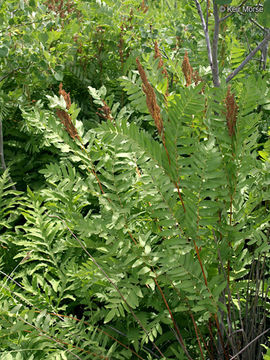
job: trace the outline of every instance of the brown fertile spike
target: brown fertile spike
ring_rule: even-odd
[[[62,124],[64,124],[65,127],[67,132],[68,132],[72,139],[78,138],[76,139],[80,140],[77,130],[72,122],[71,118],[67,112],[63,110],[57,108],[56,113]],[[63,96],[66,103],[66,107],[68,111],[69,110],[71,105],[70,93],[67,94],[63,88],[63,84],[61,83],[60,82],[59,89],[59,94]]]
[[[192,76],[193,82],[194,80],[195,85],[198,85],[199,82],[203,80],[202,79],[199,75],[197,70],[195,71],[193,71]]]
[[[159,49],[157,41],[155,41],[155,59],[159,58],[159,63],[158,67],[160,68],[164,65]]]
[[[190,64],[187,51],[186,50],[184,57],[184,59],[182,65],[182,70],[184,74],[186,81],[186,86],[189,86],[191,83],[191,81],[193,70]]]
[[[231,135],[232,137],[235,133],[235,130],[237,118],[238,106],[235,100],[234,96],[235,95],[230,92],[231,88],[229,84],[228,88],[227,93],[225,100],[226,108],[226,113],[227,125],[230,137]]]
[[[68,113],[67,113],[63,110],[57,109],[56,112],[57,115],[61,121],[62,125],[63,123],[65,127],[67,132],[68,132],[72,139],[78,138],[76,139],[80,140],[77,130],[72,122],[72,121]]]
[[[148,6],[146,6],[144,0],[142,0],[141,7],[141,11],[142,9],[143,13],[146,13],[148,10]]]
[[[155,93],[152,87],[148,81],[146,74],[138,58],[136,58],[136,60],[138,68],[139,73],[143,83],[142,87],[144,92],[146,95],[146,103],[149,111],[151,115],[155,122],[159,135],[163,134],[163,121],[160,114],[160,108],[157,103]]]
[[[69,110],[71,105],[70,93],[66,93],[64,89],[63,91],[63,85],[64,84],[60,83],[59,88],[59,95],[62,95],[63,96],[66,103],[66,107],[68,111]]]
[[[110,120],[112,123],[113,118],[111,114],[111,110],[110,108],[105,101],[106,100],[102,100],[104,105],[103,106],[103,107],[97,109],[100,111],[102,111],[102,113],[98,113],[97,111],[97,115],[101,117],[106,120]]]
[[[186,86],[188,86],[191,84],[192,80],[194,81],[195,85],[199,85],[197,84],[202,81],[202,78],[199,76],[198,71],[194,71],[190,64],[187,51],[186,50],[184,57],[184,59],[182,65],[182,70],[184,74],[186,81]]]

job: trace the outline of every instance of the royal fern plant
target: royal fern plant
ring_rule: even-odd
[[[137,70],[120,81],[129,98],[127,108],[108,107],[105,88],[99,90],[89,87],[89,92],[104,119],[97,128],[84,131],[84,124],[76,119],[79,111],[61,85],[59,95],[49,96],[50,110],[38,102],[34,110],[26,109],[22,115],[27,126],[44,135],[44,146],[55,146],[60,156],[60,162],[48,164],[41,172],[46,180],[46,187],[35,192],[28,188],[27,198],[18,200],[17,210],[22,218],[3,243],[3,254],[11,245],[16,247],[17,268],[8,271],[2,266],[0,314],[2,359],[212,359],[254,359],[261,355],[260,344],[267,341],[267,322],[269,279],[263,274],[269,270],[269,180],[269,161],[261,161],[257,144],[260,113],[254,111],[269,95],[265,81],[254,77],[236,82],[230,87],[223,83],[220,88],[211,88],[191,71],[186,73],[187,83],[179,86],[177,92],[170,92],[164,66],[157,55],[137,60]],[[151,124],[149,132],[141,129],[132,118],[133,110]],[[250,309],[257,310],[251,326],[248,322]],[[7,221],[3,211],[1,221]]]

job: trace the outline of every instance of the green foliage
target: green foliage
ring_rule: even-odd
[[[180,10],[177,1],[75,1],[72,7],[69,0],[59,3],[31,1],[7,1],[0,6],[0,68],[2,73],[0,95],[0,116],[3,120],[4,148],[11,175],[20,191],[13,190],[8,170],[0,177],[0,274],[0,327],[1,359],[73,359],[228,359],[241,351],[240,358],[262,358],[261,342],[268,346],[265,329],[269,320],[269,182],[269,140],[261,144],[269,122],[269,77],[258,74],[256,63],[251,62],[245,74],[239,74],[231,86],[234,100],[230,100],[224,78],[244,60],[248,47],[262,39],[259,30],[252,28],[248,46],[241,35],[243,19],[236,16],[228,18],[228,27],[221,26],[221,88],[212,88],[204,37],[200,24],[193,19],[198,17],[195,3],[184,0]],[[157,120],[152,117],[143,81],[136,68],[138,56],[154,92],[164,131],[157,131]],[[187,50],[194,71],[198,70],[202,80],[199,84],[187,86],[182,70],[182,58]],[[154,53],[154,41],[157,41],[167,76]],[[70,96],[72,104],[67,106],[66,96],[58,95],[59,81]],[[237,104],[235,124],[230,126],[228,113]],[[214,25],[213,15],[209,13],[209,29]]]
[[[270,358],[270,349],[267,347],[263,345],[261,346],[264,346],[267,350],[267,352],[264,356],[264,360],[269,360]]]
[[[14,225],[18,219],[19,213],[16,209],[18,202],[21,198],[21,193],[11,188],[15,184],[10,182],[9,172],[7,169],[0,178],[0,247],[1,253],[0,264],[1,268],[5,271],[10,271],[12,267],[13,258],[16,253],[12,240]]]
[[[52,314],[63,313],[75,316],[77,306],[83,306],[83,314],[94,327],[104,321],[103,329],[116,336],[115,329],[121,333],[122,341],[131,343],[137,353],[147,351],[147,343],[155,342],[167,359],[180,351],[169,330],[172,323],[168,310],[172,309],[176,323],[186,323],[179,332],[187,345],[193,328],[185,313],[190,312],[204,333],[207,322],[216,314],[227,312],[228,296],[234,301],[243,301],[247,284],[244,280],[255,257],[270,250],[267,236],[269,216],[266,206],[259,205],[269,199],[269,189],[265,184],[270,179],[265,164],[256,158],[257,131],[259,116],[249,115],[256,86],[254,80],[243,84],[238,103],[239,111],[235,136],[229,136],[222,99],[226,96],[225,89],[214,90],[206,89],[204,94],[200,94],[201,86],[186,88],[170,97],[167,106],[167,116],[164,121],[166,151],[163,145],[133,123],[128,123],[124,113],[113,121],[103,122],[98,128],[85,132],[82,123],[73,118],[81,140],[72,140],[52,112],[37,106],[35,110],[23,113],[26,125],[43,133],[47,143],[56,147],[60,153],[60,163],[53,162],[42,171],[47,183],[46,188],[34,193],[28,188],[28,199],[21,202],[19,209],[26,222],[17,228],[13,242],[21,249],[16,258],[22,259],[9,284],[5,281],[6,292],[2,293],[5,318],[9,322],[23,331],[29,328],[49,331],[52,349],[62,351],[54,340],[55,332],[61,341],[68,341],[73,347],[87,349],[88,340],[84,323],[53,317],[35,315],[30,323],[27,319],[30,308],[44,310]],[[115,345],[109,337],[103,344],[93,336],[90,347],[108,356],[111,345],[121,358],[130,358],[131,352]],[[89,89],[94,99],[101,105],[101,96],[106,94],[105,90]],[[50,97],[51,107],[65,108],[62,98]],[[199,357],[198,348],[186,345],[192,357]],[[79,331],[80,335],[76,342],[65,333],[68,327],[70,335]],[[230,273],[230,284],[222,272],[218,272],[218,266]],[[13,313],[9,307],[19,301],[21,305]],[[24,337],[29,342],[32,336],[25,334],[17,345],[22,346]],[[164,349],[164,341],[169,338],[174,342]],[[42,336],[43,341],[48,342],[47,336]],[[16,335],[8,334],[7,340]],[[205,98],[208,104],[205,112]]]

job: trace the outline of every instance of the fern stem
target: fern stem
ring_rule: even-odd
[[[205,284],[208,289],[208,284],[205,272],[203,266],[200,255],[200,252],[198,247],[194,239],[193,241],[194,245],[197,256],[202,272]]]
[[[171,164],[170,157],[166,146],[164,132],[163,130],[162,140],[165,151],[166,152],[169,164],[170,166]]]
[[[220,339],[223,351],[225,355],[226,360],[229,360],[227,352],[225,348],[223,338],[221,333],[219,324],[217,316],[217,314],[214,314],[214,317],[216,325]],[[209,291],[207,279],[205,273],[201,259],[199,250],[197,245],[194,239],[193,241],[195,248],[195,249],[202,272],[204,278],[205,284],[208,290]],[[212,299],[212,294],[211,297]]]
[[[211,316],[208,321],[208,325],[207,326],[208,328],[211,341],[210,345],[211,347],[212,353],[214,353],[214,345],[217,352],[218,350],[218,348],[214,338],[212,329],[212,325],[211,318],[212,320]]]
[[[130,237],[134,243],[136,246],[137,244],[137,243],[130,231],[128,231],[128,233]],[[125,227],[126,228],[127,228],[126,224]]]
[[[155,283],[159,290],[163,300],[168,310],[172,321],[175,329],[177,333],[178,336],[178,340],[189,360],[193,360],[190,356],[185,345],[182,337],[178,327],[176,323],[170,308],[168,304],[164,294],[158,283],[156,278],[154,278]]]
[[[47,216],[58,219],[63,223],[70,233],[75,239],[79,244],[80,246],[92,261],[95,265],[103,274],[111,285],[113,286],[120,296],[128,308],[134,318],[143,330],[147,336],[149,340],[162,357],[166,357],[164,355],[157,345],[152,341],[151,341],[149,332],[145,328],[140,320],[136,315],[131,307],[130,307],[122,293],[118,287],[113,281],[107,274],[102,267],[98,264],[94,258],[89,252],[78,237],[76,236],[68,226],[65,221],[58,216],[56,215],[49,215],[47,212]]]
[[[195,248],[196,253],[198,258],[204,279],[205,284],[209,292],[208,284],[206,276],[201,259],[199,250],[197,245],[194,239],[193,241]],[[227,352],[225,348],[223,338],[221,333],[219,324],[217,316],[217,314],[214,314],[214,317],[216,325],[220,339],[222,347],[222,348],[224,352],[226,360],[230,360],[228,358]],[[211,297],[212,299],[212,294]]]
[[[212,360],[214,360],[207,345],[204,340],[198,327],[196,323],[193,315],[187,298],[185,298],[185,300],[186,304],[189,309],[189,314],[192,320],[195,331],[196,336],[197,340],[200,350],[202,359],[204,359],[204,357],[202,351],[202,347],[200,339],[200,337],[202,341],[204,345],[204,346],[208,353],[211,359]],[[178,296],[181,301],[181,295],[179,291],[175,286],[171,280],[169,279],[167,274],[165,274],[171,284]]]
[[[204,357],[201,344],[199,336],[198,328],[192,313],[193,312],[189,311],[190,317],[191,315],[192,322],[194,326],[195,331],[197,340],[199,347],[201,355],[201,358],[204,360]],[[205,346],[208,351],[209,353],[209,351],[205,343],[204,344]]]
[[[270,328],[268,328],[256,337],[248,344],[243,348],[235,355],[234,355],[230,360],[236,359],[238,356],[239,355],[247,349],[250,345],[256,341],[261,337],[267,333],[270,329]]]
[[[144,360],[143,358],[132,349],[105,331],[97,327],[96,329],[100,332],[101,332],[110,338],[118,343],[125,348],[133,353],[138,358],[142,360]],[[88,322],[77,318],[72,316],[60,314],[58,313],[49,313],[50,315],[55,316],[66,318],[74,320],[78,322],[82,322],[84,324],[88,326],[93,326]],[[42,311],[36,311],[35,312],[39,313]]]
[[[219,337],[221,342],[222,349],[225,356],[225,359],[228,360],[229,360],[228,353],[227,355],[227,350],[226,350],[224,342],[223,337],[221,333],[220,327],[218,319],[217,314],[214,314],[214,317],[216,325],[218,332]]]
[[[186,212],[186,209],[181,195],[179,187],[177,182],[175,181],[174,183],[177,189],[178,195],[180,199],[184,212]]]
[[[89,169],[88,167],[88,171],[92,172],[92,173],[95,177],[98,183],[100,189],[102,193],[102,194],[106,194],[105,193],[103,189],[100,181],[94,169],[94,165],[92,163],[91,166],[92,164],[92,169]],[[80,146],[81,150],[85,152],[88,156],[89,155],[87,151],[84,146],[83,142],[82,141],[80,137],[79,142],[80,140]],[[91,163],[91,160],[90,161]]]
[[[76,358],[80,360],[82,360],[80,357],[64,346],[65,345],[72,346],[72,348],[81,350],[85,351],[71,344],[63,342],[60,340],[47,334],[48,333],[41,329],[27,321],[23,318],[19,316],[18,315],[18,319],[38,331],[39,336],[41,335],[55,342],[60,345],[60,347],[64,348],[68,353],[72,355]],[[108,358],[104,358],[102,359],[109,360]]]
[[[265,36],[264,38],[258,46],[254,49],[249,54],[239,66],[226,78],[226,83],[227,83],[235,77],[244,67],[254,56],[258,51],[263,49],[270,40],[270,31],[268,31]]]

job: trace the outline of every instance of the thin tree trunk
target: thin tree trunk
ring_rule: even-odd
[[[210,40],[209,36],[208,27],[206,24],[202,11],[200,4],[198,0],[195,0],[196,5],[197,9],[198,12],[201,19],[202,26],[204,31],[206,43],[208,56],[209,63],[212,70],[212,54]]]
[[[213,3],[213,11],[215,22],[214,30],[214,34],[212,44],[212,69],[213,83],[215,87],[220,87],[219,73],[218,60],[218,49],[219,29],[219,20],[218,7],[215,1]]]
[[[218,6],[215,0],[213,0],[213,11],[215,22],[213,40],[211,46],[208,28],[208,25],[205,21],[201,6],[199,0],[194,0],[197,8],[198,13],[200,17],[205,37],[206,44],[209,63],[210,67],[211,67],[213,83],[216,88],[220,86],[219,72],[218,61],[218,50],[219,28],[220,22],[227,18],[225,17],[219,20]],[[268,49],[268,43],[270,40],[270,31],[269,28],[263,40],[246,58],[226,79],[226,83],[233,79],[244,67],[254,56],[261,49],[264,58],[263,69],[265,70],[266,66],[266,62],[265,49]],[[246,2],[246,0],[243,0],[242,4]]]

